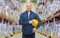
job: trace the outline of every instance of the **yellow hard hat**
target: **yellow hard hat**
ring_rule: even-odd
[[[33,19],[32,22],[32,26],[36,27],[38,24],[39,23],[37,19]]]

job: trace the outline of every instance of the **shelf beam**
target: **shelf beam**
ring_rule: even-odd
[[[53,18],[58,17],[60,17],[60,12],[58,12],[52,15],[48,18],[47,17],[48,20],[44,20],[44,22],[48,21],[49,20],[50,22]]]

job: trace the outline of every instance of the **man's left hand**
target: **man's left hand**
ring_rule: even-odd
[[[33,32],[36,32],[38,30],[35,28],[33,28]]]

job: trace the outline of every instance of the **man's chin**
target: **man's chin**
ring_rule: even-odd
[[[32,10],[27,10],[29,12]]]

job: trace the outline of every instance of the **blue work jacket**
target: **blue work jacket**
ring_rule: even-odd
[[[26,11],[20,15],[19,24],[23,25],[22,26],[22,31],[24,34],[28,34],[28,35],[33,33],[32,30],[34,28],[31,23],[30,25],[29,22],[29,21],[33,19],[37,19],[39,22],[38,26],[36,26],[37,30],[42,24],[42,21],[41,20],[38,16],[37,14],[32,11],[30,11],[29,20],[28,17],[28,12]]]

